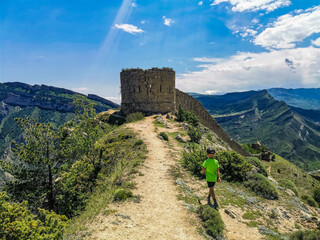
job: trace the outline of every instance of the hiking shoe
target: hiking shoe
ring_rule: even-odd
[[[213,208],[218,209],[219,207],[219,206],[216,200],[214,202]]]

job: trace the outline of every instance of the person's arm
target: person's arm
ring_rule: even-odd
[[[219,184],[221,182],[220,171],[219,173],[219,168],[217,168],[217,172],[218,180]]]
[[[204,174],[206,169],[205,167],[202,167],[201,174]]]

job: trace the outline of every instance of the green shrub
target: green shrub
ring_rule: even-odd
[[[284,188],[292,190],[295,194],[297,196],[299,196],[298,190],[296,186],[291,180],[287,179],[280,179],[278,182],[280,186],[284,187]]]
[[[319,206],[320,204],[320,187],[319,187],[313,190],[313,196],[314,200],[318,203]]]
[[[185,168],[189,170],[196,176],[201,177],[199,178],[204,178],[205,176],[200,173],[202,169],[202,165],[205,160],[207,159],[207,155],[206,150],[202,149],[201,149],[195,145],[191,145],[190,150],[190,152],[184,151],[183,154],[182,164]]]
[[[257,159],[259,158],[253,157],[246,157],[246,160],[253,165],[258,168],[259,171],[257,172],[262,174],[267,177],[268,177],[268,174],[266,169],[264,165],[263,166],[261,160]]]
[[[135,142],[134,146],[139,146],[143,145],[143,140],[139,139]]]
[[[189,126],[188,129],[188,134],[190,138],[190,141],[195,143],[199,143],[202,137],[202,134],[199,127],[195,127]]]
[[[245,186],[252,189],[256,194],[263,197],[267,199],[272,199],[270,200],[278,199],[278,192],[276,188],[266,177],[261,174],[257,173],[250,175],[248,179],[245,183]]]
[[[169,140],[168,135],[164,132],[160,132],[159,136],[160,134],[160,138],[161,136],[163,140],[168,141]]]
[[[114,194],[114,198],[113,196],[114,201],[124,201],[129,198],[133,197],[133,195],[132,191],[125,189],[117,189]]]
[[[308,230],[302,231],[300,230],[295,232],[290,235],[290,240],[319,240],[320,232],[320,231],[316,230],[312,231],[313,230]]]
[[[206,136],[209,141],[213,141],[214,140],[212,135],[211,135],[209,132]]]
[[[138,121],[144,119],[144,117],[145,117],[143,113],[139,112],[137,112],[127,115],[126,120],[127,123]]]
[[[218,160],[219,164],[220,173],[222,174],[222,178],[228,181],[244,181],[246,178],[248,172],[252,169],[252,165],[242,156],[233,151],[224,151],[217,154],[216,159]]]
[[[215,238],[219,236],[223,236],[224,224],[224,223],[219,212],[219,211],[216,210],[207,205],[203,206],[203,205],[198,208],[198,213],[203,222],[203,225],[206,230],[207,234]]]
[[[67,220],[68,220],[65,216],[61,216],[56,214],[52,211],[47,211],[43,209],[38,209],[39,212],[38,215],[33,215],[27,208],[27,204],[26,202],[19,204],[6,202],[7,198],[6,193],[0,192],[0,239],[21,240],[33,239],[37,240],[48,239],[63,239],[63,234],[68,224]]]
[[[315,200],[314,200],[312,196],[304,194],[304,195],[301,196],[301,198],[304,202],[310,206],[315,207],[319,207],[319,206]]]
[[[195,127],[199,126],[199,120],[197,116],[196,116],[191,112],[190,112],[183,110],[181,106],[179,105],[178,111],[177,111],[175,115],[176,115],[176,120],[179,122],[186,122]]]

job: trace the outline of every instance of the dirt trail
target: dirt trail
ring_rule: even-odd
[[[135,203],[132,201],[111,204],[110,208],[117,211],[106,216],[100,216],[99,219],[92,224],[93,234],[87,239],[137,239],[141,240],[146,239],[203,239],[197,231],[195,226],[192,222],[193,216],[187,211],[182,202],[177,199],[177,189],[172,178],[169,173],[170,167],[177,163],[170,157],[169,147],[161,140],[157,136],[152,117],[149,117],[144,120],[134,123],[128,124],[128,127],[137,132],[146,144],[149,151],[144,165],[141,169],[143,176],[137,176],[135,180],[137,189],[133,193],[141,196],[141,203]]]

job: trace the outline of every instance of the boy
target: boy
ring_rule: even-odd
[[[203,173],[206,172],[206,179],[209,189],[209,194],[207,198],[208,202],[208,205],[211,205],[210,199],[210,195],[211,196],[214,202],[214,203],[213,207],[217,209],[218,208],[218,204],[216,200],[213,188],[218,179],[219,184],[221,181],[219,169],[219,164],[217,160],[215,158],[214,160],[215,154],[215,150],[214,150],[208,147],[207,152],[208,159],[204,161],[203,165],[201,172],[201,174],[205,174]]]

